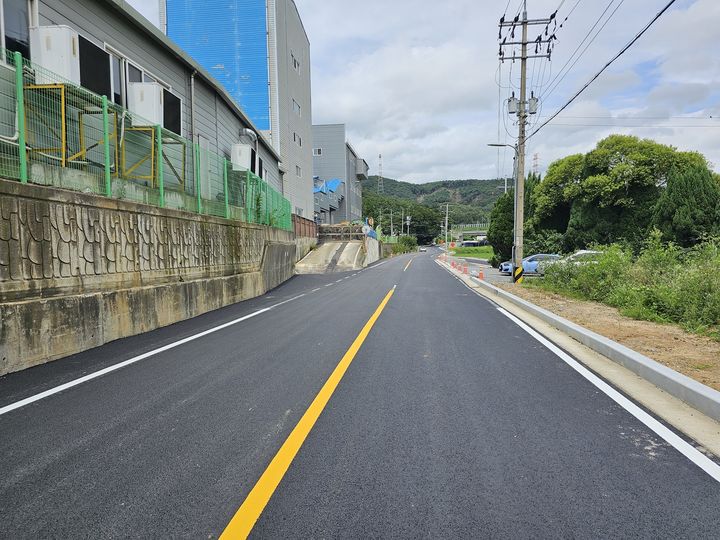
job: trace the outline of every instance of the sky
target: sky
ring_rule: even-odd
[[[378,155],[383,154],[383,176],[413,182],[511,176],[513,168],[513,150],[489,148],[487,143],[515,144],[518,118],[508,115],[504,103],[513,90],[519,96],[520,62],[498,63],[498,19],[507,12],[506,19],[516,16],[521,0],[392,0],[295,0],[311,43],[313,123],[346,123],[349,141],[368,162],[371,174],[378,174]],[[553,160],[573,153],[590,151],[600,139],[614,133],[627,133],[704,154],[716,170],[720,170],[720,57],[717,53],[717,30],[720,26],[720,3],[716,0],[679,0],[618,60],[567,109],[528,141],[526,156],[529,171],[535,164],[541,174]],[[528,18],[546,18],[558,8],[557,19],[564,25],[557,29],[552,60],[529,60],[527,88],[540,98],[540,111],[532,118],[530,132],[557,110],[665,6],[668,0],[528,0]],[[131,0],[131,4],[157,24],[156,0]],[[534,39],[543,27],[531,27],[530,37]]]

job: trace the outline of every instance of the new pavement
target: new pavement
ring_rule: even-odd
[[[399,257],[357,273],[296,277],[265,296],[168,327],[0,379],[0,408],[102,369],[234,321],[229,325],[0,416],[0,537],[206,538],[219,536],[389,290],[397,287],[255,525],[256,538],[334,538],[717,537],[720,526],[720,484],[582,377],[485,300],[475,295],[434,262],[432,252]]]

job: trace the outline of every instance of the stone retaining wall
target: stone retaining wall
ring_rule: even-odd
[[[0,180],[0,374],[21,369],[204,313],[231,303],[260,295],[291,277],[298,247],[291,232],[260,226],[53,188]]]

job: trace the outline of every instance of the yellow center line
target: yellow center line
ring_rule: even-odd
[[[394,293],[395,286],[387,294],[357,336],[298,423],[283,444],[222,533],[220,539],[244,539],[248,536],[291,464],[320,415],[326,406],[338,385],[372,328]]]
[[[414,259],[414,257],[410,259],[410,260],[405,267],[403,271],[404,272],[409,268]]]

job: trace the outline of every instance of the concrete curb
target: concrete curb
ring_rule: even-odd
[[[472,281],[488,292],[510,302],[568,335],[599,354],[625,367],[656,386],[720,423],[720,392],[715,390],[669,368],[633,350],[557,315],[476,278],[470,277]]]

